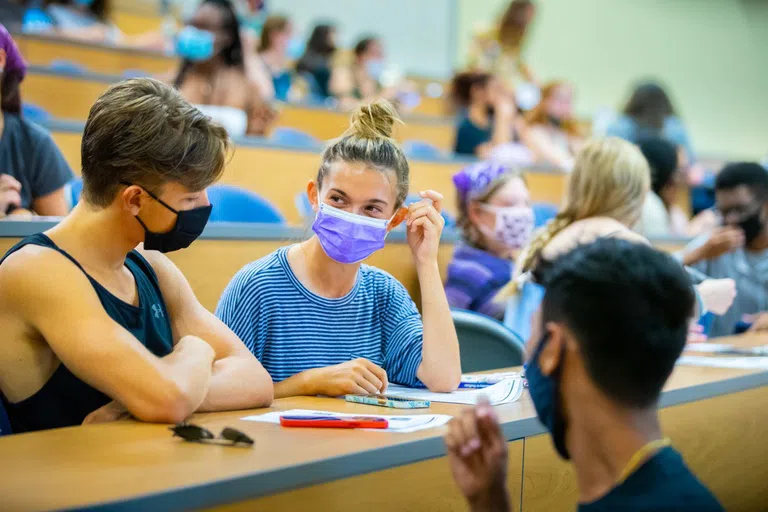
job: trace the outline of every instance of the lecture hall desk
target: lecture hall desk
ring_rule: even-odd
[[[50,113],[54,118],[81,121],[87,119],[91,106],[112,83],[120,81],[122,77],[109,74],[92,73],[78,74],[52,70],[33,66],[22,84],[22,96],[25,102],[40,106]],[[341,135],[349,126],[349,113],[322,107],[293,104],[281,104],[279,108],[280,114],[274,127],[290,127],[302,130],[321,141],[332,139]],[[404,119],[405,124],[396,126],[395,136],[401,140],[420,140],[431,144],[447,152],[452,150],[455,130],[452,120],[442,117],[435,117],[405,114]]]
[[[321,511],[463,511],[467,509],[451,480],[442,439],[444,428],[406,434],[354,431],[288,430],[275,425],[244,421],[239,418],[258,411],[197,414],[190,420],[217,432],[226,426],[238,427],[256,440],[252,449],[190,444],[173,438],[165,426],[140,424],[132,421],[55,430],[0,438],[0,498],[3,511],[74,509],[165,511],[212,508],[219,512],[316,510]],[[768,445],[764,442],[768,420],[768,371],[754,371],[677,367],[663,395],[661,416],[664,429],[701,479],[715,492],[728,511],[763,511],[768,501]],[[568,465],[558,460],[526,393],[519,402],[497,408],[510,449],[508,483],[514,511],[572,511],[577,498],[574,476]],[[271,411],[305,408],[357,413],[399,413],[327,398],[304,397],[276,400]],[[429,412],[456,415],[466,406],[435,403]],[[768,336],[732,338],[726,341],[742,345],[766,344]]]
[[[296,196],[305,191],[308,181],[315,178],[320,164],[320,152],[275,145],[257,138],[236,139],[236,148],[220,183],[235,185],[255,192],[272,202],[286,218],[288,224],[298,224],[302,220],[295,206]],[[444,210],[456,215],[456,195],[451,176],[471,161],[464,160],[420,160],[410,159],[412,193],[427,189],[435,189],[445,195]],[[565,192],[565,174],[558,170],[541,168],[527,173],[527,181],[533,200],[559,205]],[[80,148],[83,123],[54,122],[46,125],[63,154],[76,174],[81,174]]]
[[[22,54],[30,65],[41,66],[48,66],[53,61],[59,59],[80,63],[91,72],[115,75],[121,75],[128,70],[141,70],[154,75],[161,75],[175,69],[178,65],[178,58],[158,52],[142,50],[126,47],[117,47],[73,41],[52,36],[23,34],[13,34],[14,40],[19,47]]]

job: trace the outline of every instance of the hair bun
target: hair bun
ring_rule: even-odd
[[[401,121],[397,112],[393,105],[388,101],[384,99],[379,99],[371,103],[361,105],[352,113],[350,127],[346,135],[351,135],[367,139],[392,139],[394,124]]]

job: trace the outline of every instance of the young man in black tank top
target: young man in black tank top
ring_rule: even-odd
[[[196,411],[254,408],[270,404],[273,394],[272,380],[254,356],[228,328],[198,302],[184,276],[162,253],[186,247],[202,232],[211,210],[205,189],[221,176],[231,145],[225,130],[188,104],[174,89],[150,78],[125,81],[110,88],[92,107],[82,139],[83,198],[71,214],[49,231],[23,240],[0,263],[0,325],[4,331],[0,350],[0,392],[15,432],[113,420],[128,414],[145,421],[176,423]]]
[[[578,511],[671,512],[722,512],[722,506],[689,470],[681,457],[662,436],[657,412],[659,395],[685,345],[689,322],[694,310],[694,294],[688,274],[671,257],[645,245],[616,239],[603,239],[578,248],[554,261],[544,283],[546,290],[540,311],[534,317],[526,372],[529,392],[539,418],[550,432],[556,450],[562,458],[573,461],[580,497]],[[507,511],[511,508],[506,486],[506,442],[492,408],[486,402],[452,421],[446,439],[452,472],[473,511]]]

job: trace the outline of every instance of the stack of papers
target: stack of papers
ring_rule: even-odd
[[[433,402],[464,404],[472,405],[476,404],[481,396],[485,396],[492,405],[499,405],[517,401],[522,394],[524,388],[523,379],[519,377],[505,379],[493,385],[480,389],[460,389],[451,393],[436,393],[421,389],[414,389],[393,385],[389,385],[384,395],[416,400],[425,400]]]
[[[388,420],[389,425],[387,429],[362,429],[360,430],[391,432],[408,433],[442,426],[448,423],[452,417],[447,415],[433,415],[429,414],[419,415],[386,415],[378,414],[374,415],[366,414],[349,414],[324,411],[296,409],[287,411],[273,412],[260,415],[253,415],[242,418],[243,420],[276,424],[280,424],[280,416],[325,417],[361,417],[384,418]]]
[[[686,345],[685,352],[690,352],[712,354],[739,355],[745,355],[768,356],[768,346],[763,346],[751,348],[747,348],[735,347],[734,345],[713,343],[695,343],[693,344]]]
[[[682,365],[721,368],[746,369],[768,369],[768,357],[715,357],[693,356],[683,356],[678,359],[677,364]]]

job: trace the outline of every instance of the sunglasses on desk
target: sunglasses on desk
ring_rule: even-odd
[[[251,446],[255,443],[250,437],[238,430],[228,427],[224,428],[217,437],[210,431],[197,425],[186,423],[181,423],[169,428],[174,433],[174,437],[179,437],[186,441],[211,444],[238,446]]]

